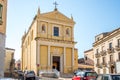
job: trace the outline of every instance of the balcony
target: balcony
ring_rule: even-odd
[[[100,64],[104,67],[107,67],[107,63],[105,62],[104,62]]]
[[[95,55],[96,58],[100,57],[100,55],[101,54],[97,53]]]
[[[120,59],[117,59],[116,62],[120,62]]]
[[[99,62],[98,64],[97,62],[96,67],[101,68],[102,68],[102,64],[101,66]]]
[[[105,56],[106,55],[106,51],[105,50],[100,52],[101,54],[101,56]]]
[[[108,64],[111,65],[115,65],[115,61],[111,60],[113,61],[109,61]]]
[[[110,48],[108,49],[107,50],[108,54],[114,53],[114,48]]]
[[[116,51],[120,51],[120,46],[117,46],[115,47]]]

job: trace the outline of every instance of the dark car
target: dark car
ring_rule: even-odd
[[[93,71],[79,71],[79,73],[78,71],[72,79],[73,80],[95,80],[97,77],[97,73]]]
[[[22,79],[23,80],[24,76],[24,74],[22,70],[18,70],[17,72],[18,76],[18,79]]]
[[[97,79],[95,80],[120,80],[120,74],[102,74],[98,75]]]

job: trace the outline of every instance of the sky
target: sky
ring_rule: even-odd
[[[57,7],[59,11],[68,17],[71,17],[71,13],[76,23],[74,27],[74,39],[77,43],[75,46],[78,50],[79,59],[80,58],[84,57],[84,51],[91,49],[93,44],[95,40],[95,36],[101,33],[106,32],[112,31],[120,27],[120,0],[57,0],[56,1],[59,5]],[[30,26],[32,21],[37,12],[39,6],[40,8],[41,13],[44,13],[49,12],[54,10],[54,6],[53,4],[55,1],[55,0],[8,0],[7,18],[7,22],[6,41],[6,47],[15,49],[15,53],[14,58],[17,60],[21,58],[21,39],[26,29],[26,32]]]

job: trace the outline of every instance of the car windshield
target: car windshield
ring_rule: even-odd
[[[97,75],[97,73],[95,72],[87,72],[86,75],[88,77],[96,77]]]
[[[112,79],[115,80],[120,80],[120,75],[112,75]]]
[[[28,73],[34,73],[34,71],[28,71]]]
[[[79,76],[83,76],[84,74],[84,72],[77,72],[76,75]]]

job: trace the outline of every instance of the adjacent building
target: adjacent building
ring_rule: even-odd
[[[94,41],[93,46],[94,56],[95,54],[94,59],[94,63],[95,71],[100,74],[107,73],[107,74],[110,73],[116,73],[116,63],[120,61],[120,28],[117,29],[110,32],[108,32],[102,33],[96,36],[95,37],[95,43]]]
[[[0,0],[0,77],[3,77],[4,75],[4,65],[5,51],[5,47],[6,33],[6,25],[7,11],[7,0]]]
[[[15,49],[7,48],[4,50],[6,51],[5,56],[5,61],[4,65],[5,63],[4,69],[4,73],[5,77],[9,77],[13,75],[12,74],[14,71],[15,65],[15,61],[14,57]]]
[[[36,72],[38,72],[40,70],[49,70],[56,69],[62,73],[70,73],[78,69],[78,53],[76,48],[75,47],[76,42],[74,40],[74,27],[75,21],[74,23],[72,15],[71,18],[66,17],[66,16],[57,10],[57,8],[55,8],[54,11],[49,12],[45,13],[41,13],[39,8],[38,11],[38,12],[31,24],[26,34],[26,32],[25,32],[22,38],[22,47],[21,45],[22,51],[22,70],[33,70]]]
[[[94,63],[94,54],[93,49],[89,49],[89,50],[84,51],[84,56],[85,64],[88,65],[92,65],[93,67]]]
[[[89,50],[84,51],[84,58],[82,58],[78,59],[78,69],[81,70],[94,70],[94,54],[93,49],[89,49]]]

